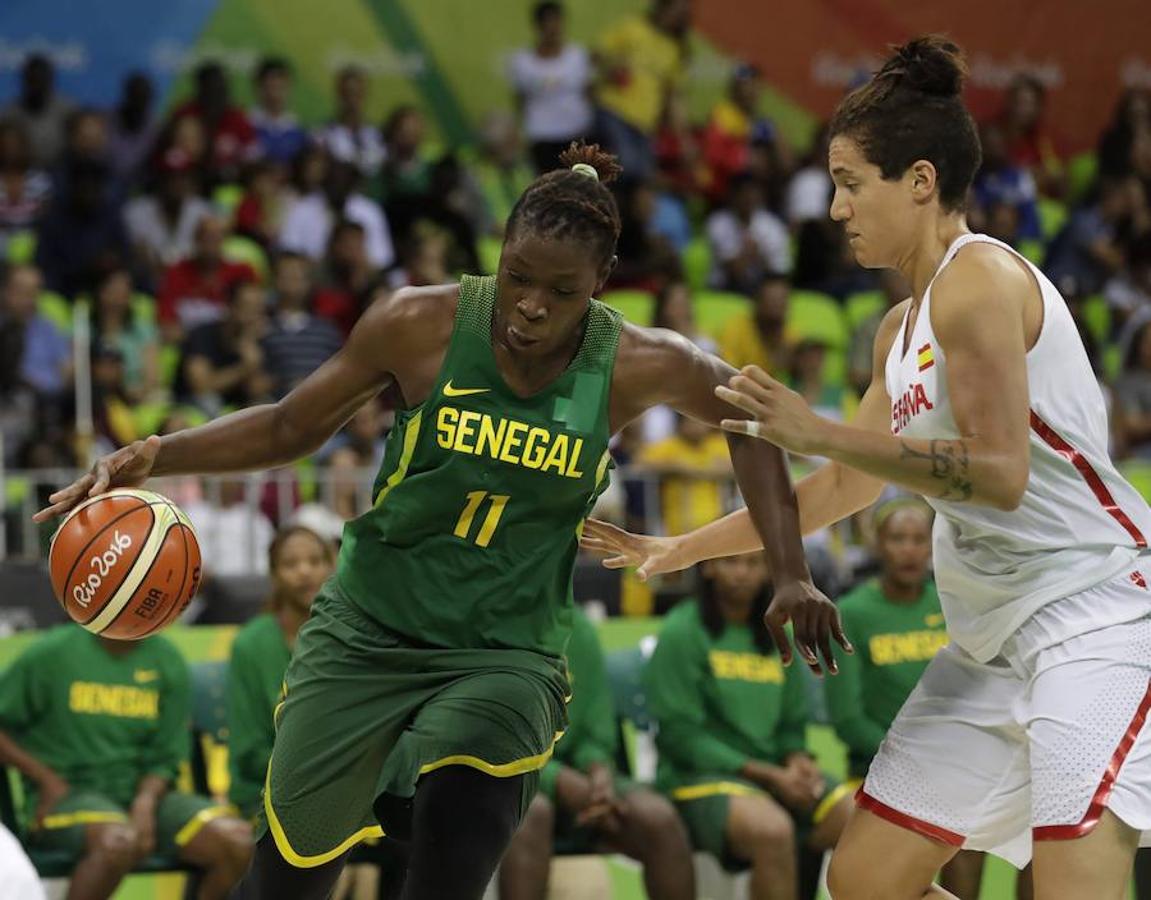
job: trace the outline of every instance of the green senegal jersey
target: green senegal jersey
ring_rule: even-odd
[[[713,637],[703,623],[697,602],[683,601],[667,616],[644,677],[649,709],[658,723],[657,742],[659,757],[657,784],[666,791],[704,776],[736,776],[749,759],[782,765],[789,754],[805,750],[808,707],[805,686],[799,664],[784,668],[777,650],[765,655],[756,645],[751,627],[727,623],[721,634]]]
[[[416,644],[430,647],[523,649],[561,658],[571,623],[571,577],[582,524],[607,482],[610,384],[621,325],[620,315],[592,299],[580,347],[569,366],[553,383],[526,399],[512,393],[497,368],[490,337],[496,294],[495,277],[463,277],[455,325],[441,370],[426,401],[398,415],[373,490],[374,508],[346,526],[337,569],[339,587],[369,617]]]
[[[129,652],[118,656],[109,652],[94,635],[74,624],[57,627],[28,647],[3,675],[0,690],[0,727],[30,753],[66,780],[74,790],[93,790],[124,806],[132,801],[140,780],[150,773],[174,780],[190,749],[191,688],[188,667],[178,650],[162,635],[131,643]]]
[[[935,582],[926,582],[920,595],[913,603],[897,603],[886,598],[877,579],[865,582],[843,597],[839,606],[845,632],[855,647],[855,654],[846,654],[837,648],[835,653],[841,672],[824,680],[829,712],[838,735],[848,748],[851,774],[857,777],[863,776],[893,720],[929,662],[948,640]]]
[[[229,729],[228,756],[230,779],[229,798],[246,816],[254,813],[258,807],[275,736],[273,713],[280,696],[291,653],[275,614],[263,613],[250,620],[236,635],[232,648],[227,686],[227,702]]]

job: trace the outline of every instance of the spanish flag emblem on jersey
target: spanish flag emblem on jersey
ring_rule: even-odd
[[[933,348],[929,342],[918,349],[917,353],[918,371],[922,372],[930,368],[934,365],[934,359]]]

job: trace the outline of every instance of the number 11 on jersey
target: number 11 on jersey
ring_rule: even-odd
[[[508,495],[492,495],[485,491],[472,491],[467,494],[467,502],[457,522],[453,533],[457,537],[468,540],[476,514],[485,499],[490,498],[491,502],[490,507],[474,541],[477,546],[484,547],[488,546],[498,525],[505,507],[510,498]]]

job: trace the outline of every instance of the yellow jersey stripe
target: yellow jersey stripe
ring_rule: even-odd
[[[129,821],[129,817],[123,813],[111,811],[77,811],[46,816],[42,823],[42,828],[50,830],[69,828],[78,825],[106,823],[125,823]]]
[[[271,764],[269,764],[264,793],[264,806],[268,824],[277,848],[286,861],[298,868],[314,868],[336,859],[352,847],[366,839],[384,837],[384,830],[378,826],[367,826],[355,832],[329,851],[314,855],[301,855],[292,848],[285,832],[275,812],[270,789],[270,774]]]
[[[839,785],[827,794],[816,807],[812,815],[812,821],[814,825],[819,825],[839,802],[845,797],[852,795],[855,791],[858,783],[848,781]]]
[[[421,425],[423,409],[414,414],[407,426],[404,437],[402,452],[396,468],[386,481],[384,486],[376,497],[374,505],[379,506],[393,488],[403,480],[413,457]]]
[[[765,793],[759,789],[737,782],[722,781],[718,782],[691,785],[675,789],[670,793],[673,799],[679,801],[689,801],[717,795],[740,796],[752,796]]]
[[[193,840],[207,823],[216,819],[228,816],[239,815],[234,807],[219,805],[203,809],[190,819],[176,834],[174,838],[175,844],[180,847],[185,846]]]
[[[542,753],[501,764],[494,764],[471,755],[459,754],[448,756],[422,766],[418,772],[423,775],[449,765],[465,765],[495,777],[511,777],[543,768],[553,755],[555,745],[562,736],[564,732],[557,732],[550,747]]]

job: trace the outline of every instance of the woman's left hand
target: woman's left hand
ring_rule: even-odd
[[[720,426],[726,431],[757,437],[790,451],[804,455],[821,455],[822,439],[828,422],[813,412],[803,397],[773,378],[757,366],[751,365],[743,368],[740,374],[732,377],[727,386],[719,385],[714,390],[718,397],[748,413],[752,419],[723,419]]]

